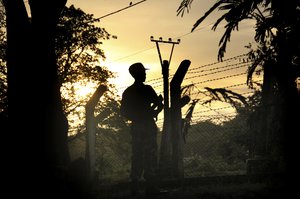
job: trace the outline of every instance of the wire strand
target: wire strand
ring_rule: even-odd
[[[120,12],[133,7],[146,1],[147,0],[144,0],[140,1],[136,3],[131,4],[128,6],[113,12],[109,13],[98,18],[96,19],[100,19],[99,20],[112,15]]]

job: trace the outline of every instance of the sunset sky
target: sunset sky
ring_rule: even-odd
[[[135,6],[112,15],[102,18],[99,25],[113,35],[117,35],[117,39],[112,39],[104,42],[102,46],[107,58],[102,64],[108,67],[109,70],[116,72],[118,76],[114,81],[120,89],[120,93],[134,81],[128,72],[128,68],[132,63],[141,62],[150,69],[147,73],[147,82],[153,79],[162,78],[160,64],[157,49],[154,43],[150,41],[150,35],[157,39],[161,37],[165,40],[171,38],[174,40],[181,39],[181,43],[175,46],[170,67],[170,75],[174,74],[178,66],[182,60],[187,59],[191,61],[190,71],[187,75],[183,85],[199,82],[196,89],[201,90],[206,86],[213,87],[225,87],[246,82],[246,75],[234,76],[247,71],[247,67],[240,65],[244,57],[229,60],[219,64],[211,64],[217,62],[218,46],[219,41],[224,31],[222,23],[216,31],[212,31],[211,27],[221,13],[216,13],[208,18],[191,34],[191,29],[196,21],[212,6],[215,1],[199,0],[193,2],[190,12],[185,14],[183,17],[177,15],[177,10],[182,0],[147,0]],[[98,18],[126,7],[131,3],[134,4],[141,1],[119,0],[68,0],[67,5],[73,5]],[[244,46],[253,43],[254,27],[254,21],[248,21],[242,23],[239,27],[239,31],[235,31],[231,36],[231,40],[228,44],[224,60],[249,52]],[[168,60],[170,55],[171,45],[165,44],[161,46],[162,58]],[[161,92],[162,88],[162,84],[160,80],[156,80],[151,82],[154,84],[156,92]],[[229,75],[233,75],[235,78],[227,78],[219,81],[207,81]],[[204,75],[200,73],[214,73],[214,67],[220,67],[219,72],[215,72],[215,75]],[[241,93],[246,92],[246,84],[241,87],[235,87],[236,91],[241,90]],[[206,71],[199,71],[203,65],[211,65],[211,68],[205,68]],[[228,65],[233,69],[225,70]],[[206,80],[208,84],[203,84]]]

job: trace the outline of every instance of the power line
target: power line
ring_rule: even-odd
[[[144,52],[155,48],[157,46],[152,46],[152,47],[138,51],[129,55],[119,58],[116,59],[108,63],[113,63],[127,58]],[[201,28],[197,29],[192,32],[189,32],[184,34],[180,36],[175,37],[175,39],[179,39],[195,32],[203,29],[206,28],[212,24],[209,24]],[[227,61],[228,59],[227,60],[223,60],[223,61]],[[218,61],[217,63],[219,63]]]
[[[107,14],[102,16],[98,18],[95,19],[98,20],[99,20],[112,15],[120,12],[133,7],[146,1],[148,0],[142,0],[140,1],[135,3],[129,2],[131,3],[127,6],[123,8]],[[25,0],[24,3],[28,3],[28,0]],[[5,7],[1,5],[0,7]]]
[[[144,52],[155,48],[155,46],[152,46],[152,47],[138,51],[129,55],[119,58],[116,59],[110,62],[107,62],[109,63],[107,64],[112,63],[125,59],[129,57],[132,57],[133,56]]]
[[[105,15],[98,18],[96,19],[103,19],[104,18],[120,12],[133,7],[146,1],[147,0],[143,0],[141,1],[140,1],[136,3],[134,3],[130,2],[129,6],[123,8],[118,10]]]
[[[200,28],[195,29],[195,30],[184,34],[179,36],[175,37],[175,39],[179,39],[193,33],[201,30],[205,28],[214,24],[215,23],[211,23],[207,25]]]

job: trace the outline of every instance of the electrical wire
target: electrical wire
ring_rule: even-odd
[[[142,0],[136,3],[134,3],[130,2],[129,6],[123,8],[113,12],[107,14],[96,19],[98,19],[99,20],[112,15],[115,14],[119,13],[120,12],[133,7],[146,1],[147,0]]]

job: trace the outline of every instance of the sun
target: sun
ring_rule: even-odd
[[[92,93],[94,89],[90,87],[81,87],[77,89],[76,94],[81,97],[84,97]]]
[[[75,92],[78,99],[87,98],[92,95],[95,90],[97,85],[95,84],[97,83],[91,82],[77,82],[74,86]]]

